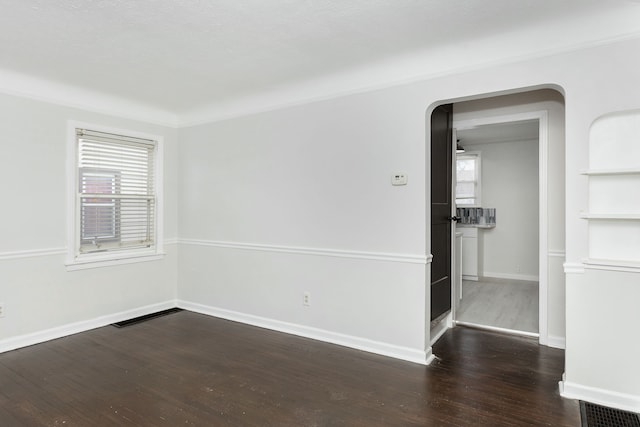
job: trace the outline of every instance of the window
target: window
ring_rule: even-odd
[[[80,236],[81,244],[80,248],[93,246],[98,247],[105,242],[116,242],[119,236],[119,219],[117,214],[118,199],[107,197],[117,194],[119,186],[118,172],[104,170],[79,168],[80,179],[78,192],[84,195],[80,197]]]
[[[73,147],[74,169],[73,198],[72,253],[70,252],[70,264],[79,264],[128,259],[158,254],[159,208],[158,186],[159,170],[159,139],[151,137],[127,136],[118,132],[105,132],[82,127],[74,127]]]
[[[456,205],[469,207],[480,206],[480,178],[481,162],[479,153],[466,153],[456,155]]]

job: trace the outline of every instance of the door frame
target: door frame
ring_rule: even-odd
[[[486,116],[462,120],[453,120],[453,129],[462,130],[479,126],[529,120],[538,120],[539,128],[538,140],[539,144],[538,173],[539,201],[539,251],[538,255],[539,261],[539,343],[547,346],[549,341],[548,332],[548,255],[549,251],[548,242],[548,149],[549,142],[548,131],[548,112],[544,110],[493,116]],[[457,170],[454,163],[453,171]]]

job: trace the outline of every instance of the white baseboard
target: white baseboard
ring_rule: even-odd
[[[566,341],[565,337],[552,336],[548,335],[550,336],[547,336],[547,341],[545,345],[549,346],[550,347],[561,349],[566,349]]]
[[[539,281],[539,276],[535,275],[517,274],[508,273],[488,272],[484,272],[483,277],[493,278],[506,279],[516,280],[531,281]]]
[[[0,340],[0,353],[41,343],[97,328],[121,321],[176,307],[204,314],[304,337],[352,348],[407,361],[424,365],[430,364],[434,359],[431,347],[423,351],[324,330],[241,313],[184,301],[171,300],[160,303],[69,324],[41,331]]]
[[[423,351],[410,348],[343,334],[297,324],[290,323],[215,307],[200,304],[182,300],[177,300],[177,307],[199,313],[255,326],[343,346],[407,361],[424,365],[429,365],[434,358],[431,347]]]
[[[168,309],[176,307],[176,300],[171,300],[160,303],[154,304],[96,318],[64,325],[41,331],[0,340],[0,353],[36,344],[101,327],[114,323]]]
[[[466,275],[462,275],[462,279],[464,280],[473,281],[478,281],[479,279],[479,277],[477,276]]]
[[[563,380],[559,382],[559,388],[561,396],[567,398],[581,400],[604,406],[610,407],[632,412],[640,413],[640,396],[616,392],[582,385],[566,381],[563,374]]]
[[[471,328],[507,334],[533,338],[540,338],[538,333],[522,331],[505,328],[478,324],[473,323],[469,322],[459,321],[455,321],[456,325],[465,326]]]
[[[435,360],[435,356],[433,355],[431,346],[426,350],[425,351],[425,361],[424,363],[420,362],[420,364],[429,365]]]
[[[431,328],[430,333],[430,345],[433,346],[444,333],[453,326],[453,321],[452,314],[450,313],[439,321],[437,325]]]

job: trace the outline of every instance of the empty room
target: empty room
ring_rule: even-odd
[[[640,309],[640,2],[633,0],[468,0],[177,1],[173,0],[0,0],[0,176],[3,200],[0,220],[0,426],[106,425],[427,426],[594,425],[599,417],[638,420],[640,409]],[[492,286],[529,286],[527,313],[505,297],[510,319],[525,319],[526,325],[485,322],[500,315],[496,297],[486,297],[480,310],[466,307],[484,277],[492,277]],[[456,157],[475,168],[458,175]],[[527,136],[508,136],[509,129],[524,126]],[[491,127],[491,139],[478,139]]]

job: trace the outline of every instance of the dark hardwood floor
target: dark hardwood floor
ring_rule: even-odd
[[[438,358],[428,367],[184,311],[124,328],[106,327],[11,352],[0,354],[0,426],[274,426],[409,426],[580,426],[578,403],[559,396],[557,383],[563,371],[563,351],[538,346],[535,341],[458,327],[446,333],[433,349]]]

